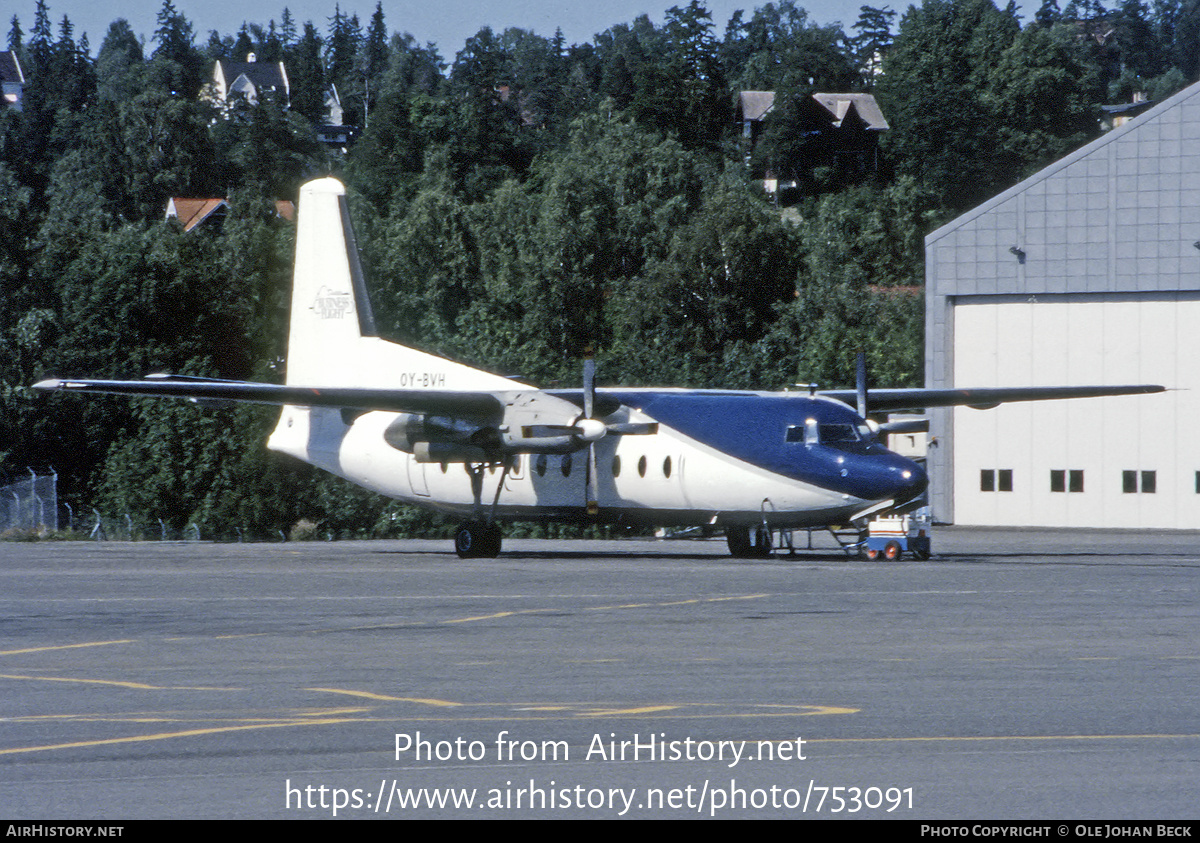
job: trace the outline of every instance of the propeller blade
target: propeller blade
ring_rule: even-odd
[[[584,359],[583,366],[583,385],[584,417],[591,420],[594,416],[595,394],[595,361],[590,355]]]
[[[589,516],[596,516],[599,512],[598,500],[599,492],[598,474],[596,460],[596,448],[595,443],[591,443],[588,448],[586,502],[587,511]]]
[[[928,418],[922,418],[918,419],[908,419],[885,422],[878,425],[878,431],[882,433],[923,433],[929,431],[930,423]]]
[[[657,434],[659,426],[657,422],[646,423],[630,422],[624,423],[614,423],[607,425],[607,433],[611,435],[652,435]]]
[[[865,353],[859,350],[856,355],[856,385],[857,411],[859,416],[865,419],[867,415],[868,408],[867,393],[867,379]]]
[[[578,435],[588,443],[587,471],[585,497],[588,516],[596,516],[599,511],[598,503],[599,487],[596,459],[596,442],[607,433],[607,429],[603,423],[595,419],[595,361],[589,352],[583,363],[583,418],[577,423]]]
[[[578,431],[576,425],[557,425],[541,424],[539,425],[526,425],[521,428],[521,433],[524,438],[545,438],[577,435]]]

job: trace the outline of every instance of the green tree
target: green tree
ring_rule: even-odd
[[[1070,27],[1047,28],[1036,26],[1024,29],[1006,50],[986,80],[988,87],[983,101],[997,119],[997,153],[1007,156],[1008,179],[1014,181],[1047,165],[1096,136],[1098,129],[1097,103],[1105,96],[1099,71]]]
[[[1013,13],[998,10],[990,0],[924,0],[920,8],[912,7],[903,16],[895,42],[885,59],[884,74],[874,89],[891,127],[883,141],[899,171],[921,180],[941,203],[964,210],[1012,183],[1014,177],[1007,155],[997,155],[994,139],[1000,130],[999,120],[986,103],[986,79],[1020,30]]]
[[[882,9],[864,5],[860,7],[860,17],[853,27],[859,33],[851,41],[857,66],[867,88],[872,87],[876,76],[882,71],[882,59],[893,42],[892,23],[896,13],[887,6]]]
[[[810,20],[806,11],[789,0],[768,4],[756,9],[750,20],[745,22],[737,15],[729,22],[722,47],[722,58],[726,75],[736,90],[771,90],[810,94],[817,91],[848,91],[855,88],[858,78],[854,63],[843,47],[845,35],[837,25],[821,26]]]
[[[303,35],[284,56],[290,80],[290,100],[292,110],[302,115],[315,124],[323,123],[326,115],[325,96],[328,84],[322,58],[324,43],[314,24],[310,20],[303,25]]]
[[[152,57],[151,75],[157,86],[174,97],[187,100],[195,99],[199,92],[206,70],[202,56],[194,47],[194,30],[187,18],[175,8],[172,0],[165,0],[157,16],[157,28],[153,39],[158,43]]]

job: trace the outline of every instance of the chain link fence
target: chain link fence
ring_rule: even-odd
[[[57,474],[38,475],[31,470],[30,477],[0,487],[0,534],[18,530],[41,531],[58,531]]]

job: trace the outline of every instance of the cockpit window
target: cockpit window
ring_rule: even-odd
[[[818,423],[810,419],[805,425],[789,425],[786,430],[785,441],[791,443],[819,444],[836,447],[840,445],[865,443],[870,444],[874,438],[869,427],[864,424],[842,423]]]
[[[854,425],[834,423],[825,423],[818,426],[820,443],[830,445],[858,441],[858,435]]]

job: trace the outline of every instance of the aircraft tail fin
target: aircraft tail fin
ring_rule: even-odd
[[[367,293],[343,185],[333,177],[307,182],[300,190],[286,383],[313,385],[345,383],[348,369],[357,366],[362,338],[378,336]]]
[[[511,390],[515,384],[503,378],[397,343],[386,341],[378,337],[351,224],[345,189],[337,179],[325,178],[306,183],[300,189],[294,274],[288,346],[286,384],[290,386],[384,389],[485,390]]]

